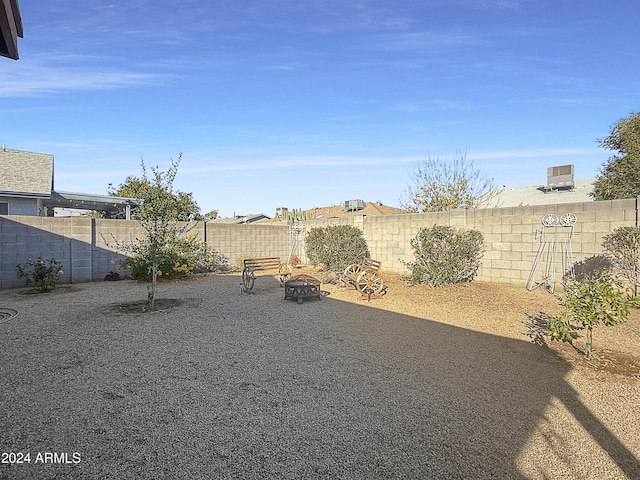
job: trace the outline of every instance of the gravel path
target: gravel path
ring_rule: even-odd
[[[285,301],[277,283],[268,277],[258,277],[254,295],[240,295],[239,276],[222,275],[160,285],[158,299],[178,299],[183,303],[168,309],[144,313],[123,313],[116,305],[146,298],[145,286],[128,281],[85,284],[60,289],[48,295],[24,295],[22,290],[0,291],[0,306],[19,313],[0,322],[0,451],[6,461],[18,460],[8,452],[30,453],[30,463],[0,463],[0,478],[82,478],[287,479],[316,478],[373,479],[382,478],[511,479],[526,478],[609,479],[640,478],[640,380],[633,378],[606,380],[576,374],[560,356],[521,339],[481,332],[385,309],[386,298],[370,302],[350,301],[332,285],[322,287],[331,294],[321,300]]]

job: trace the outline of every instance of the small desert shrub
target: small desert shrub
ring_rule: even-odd
[[[195,234],[191,233],[181,238],[171,240],[170,238],[162,248],[158,268],[158,275],[171,278],[199,272],[210,271],[214,269],[218,255],[203,242],[198,242]],[[136,280],[149,281],[151,277],[151,261],[140,254],[126,259],[118,266],[130,269],[131,277]]]
[[[469,282],[476,276],[481,264],[481,258],[484,252],[484,237],[479,231],[459,229],[449,226],[442,226],[434,225],[432,228],[421,228],[411,242],[416,261],[406,264],[411,273],[409,280],[414,284],[429,283],[435,286],[443,286],[465,282]]]
[[[26,284],[41,293],[49,292],[54,289],[60,278],[64,273],[62,264],[53,258],[44,260],[41,256],[34,260],[31,258],[28,259],[25,266],[21,264],[16,265],[18,278],[25,278]]]
[[[368,256],[368,250],[366,242],[362,232],[359,228],[347,225],[338,225],[312,229],[308,234],[306,240],[306,251],[308,260],[311,265],[321,267],[328,271],[343,271],[345,268],[354,263],[361,263],[364,257]]]
[[[614,272],[628,282],[636,295],[640,276],[640,228],[636,227],[618,227],[611,234],[604,236],[602,245],[608,258],[611,262]]]

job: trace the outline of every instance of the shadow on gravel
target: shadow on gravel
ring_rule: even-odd
[[[30,453],[30,463],[18,463],[16,454],[0,465],[0,478],[418,478],[552,478],[559,471],[581,476],[584,458],[568,456],[560,425],[548,425],[548,406],[558,401],[628,478],[640,477],[639,461],[581,402],[576,392],[563,379],[570,367],[559,358],[526,342],[479,333],[375,308],[375,303],[352,304],[327,297],[298,305],[284,296],[276,281],[262,278],[253,295],[240,295],[239,276],[215,276],[200,281],[163,285],[158,295],[188,300],[165,311],[121,314],[113,310],[114,300],[125,302],[132,283],[110,285],[112,300],[101,294],[105,287],[91,283],[73,296],[58,296],[63,305],[48,304],[52,297],[0,294],[0,304],[20,311],[20,315],[0,325],[0,452]],[[521,467],[523,452],[541,426],[549,457],[531,460],[525,474]]]

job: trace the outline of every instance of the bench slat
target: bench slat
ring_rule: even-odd
[[[255,271],[274,268],[279,268],[281,263],[279,257],[269,257],[265,258],[252,258],[244,260],[244,269],[250,269]]]
[[[363,267],[368,268],[370,268],[375,270],[379,270],[382,262],[381,261],[377,261],[367,257],[363,259],[363,264],[362,262]]]

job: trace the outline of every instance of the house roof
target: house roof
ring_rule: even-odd
[[[232,224],[239,224],[256,223],[270,220],[271,218],[264,214],[251,214],[247,215],[240,215],[232,217],[215,219],[210,221],[213,223]]]
[[[18,0],[0,0],[0,56],[8,57],[15,60],[19,59],[17,41],[17,37],[23,37],[23,26],[19,7]]]
[[[594,179],[577,180],[573,189],[545,191],[544,186],[504,187],[496,190],[497,194],[496,198],[492,199],[489,207],[509,207],[575,203],[589,202],[595,200],[589,195],[594,189]]]
[[[315,218],[326,218],[345,217],[361,215],[373,216],[378,215],[393,215],[405,213],[403,210],[376,202],[364,202],[364,208],[357,210],[346,210],[344,205],[339,205],[324,207],[318,207],[304,211],[309,215],[311,215]]]
[[[48,198],[52,195],[54,176],[54,159],[53,155],[8,149],[3,147],[0,151],[0,195],[6,195],[24,197]]]

